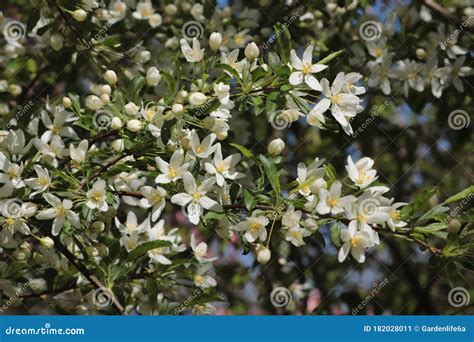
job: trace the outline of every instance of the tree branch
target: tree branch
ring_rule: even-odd
[[[51,236],[54,241],[55,247],[60,253],[64,255],[73,266],[97,289],[106,289],[112,294],[112,299],[111,297],[112,304],[116,309],[120,313],[125,315],[125,311],[124,308],[110,289],[107,289],[95,275],[92,274],[81,262],[69,251],[65,245],[63,245],[58,236]]]

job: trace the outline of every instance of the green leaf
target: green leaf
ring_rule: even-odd
[[[174,118],[171,120],[169,120],[164,123],[161,129],[161,138],[164,144],[165,143],[166,144],[169,140],[171,136],[171,128],[175,125],[177,120]]]
[[[449,211],[449,207],[439,205],[431,209],[422,216],[420,218],[417,223],[422,223],[427,221],[430,220],[435,220],[440,221],[446,218],[446,214],[443,214]]]
[[[130,252],[127,258],[127,261],[135,260],[136,259],[144,255],[144,254],[150,250],[161,247],[171,247],[172,243],[168,241],[160,240],[155,241],[147,242],[141,245]]]
[[[269,64],[272,69],[276,69],[277,67],[281,66],[281,62],[280,58],[276,52],[272,51],[268,54],[268,58]]]
[[[265,109],[264,105],[262,104],[264,103],[261,97],[259,96],[255,96],[251,98],[254,105],[254,107],[253,107],[255,115],[257,116],[262,113]]]
[[[273,26],[278,37],[276,43],[276,49],[280,55],[281,59],[284,64],[288,63],[290,60],[290,52],[292,47],[291,44],[291,35],[286,25],[279,23]]]
[[[342,245],[342,240],[341,242],[340,236],[341,228],[338,223],[335,223],[331,228],[331,240],[334,245],[334,246],[339,247]]]
[[[176,92],[176,83],[173,77],[169,73],[164,71],[160,71],[161,74],[168,86],[172,94],[175,94]]]
[[[234,147],[240,151],[245,157],[250,158],[254,158],[254,155],[245,147],[239,144],[235,143],[230,143],[230,145]]]
[[[275,192],[275,193],[277,200],[277,205],[279,202],[280,192],[281,188],[279,178],[280,175],[278,170],[276,166],[272,160],[263,155],[260,155],[259,158],[262,163],[266,176],[271,186]]]
[[[474,194],[474,185],[471,185],[471,186],[455,195],[450,197],[443,202],[442,204],[448,204],[459,201],[465,198],[471,198]]]
[[[223,69],[225,71],[238,80],[240,80],[240,77],[237,71],[229,65],[227,64],[217,64],[216,67],[217,68]]]
[[[217,0],[205,0],[204,3],[203,13],[206,18],[210,18],[214,14],[215,10],[217,7]]]
[[[325,167],[325,171],[329,181],[332,183],[336,180],[336,171],[334,167],[330,164],[326,164]]]
[[[256,204],[257,204],[257,200],[249,190],[245,189],[244,189],[243,193],[244,197],[244,200],[247,210],[252,211]]]
[[[145,79],[143,76],[139,75],[134,78],[129,85],[126,90],[126,94],[128,98],[132,101],[137,102],[138,97],[139,93],[144,86],[145,84]]]
[[[342,49],[337,51],[333,53],[332,53],[321,60],[317,62],[319,63],[317,64],[326,64],[345,52],[345,49]]]
[[[438,231],[446,229],[447,225],[444,223],[433,223],[426,226],[421,227],[417,227],[413,230],[417,233],[426,234],[431,234]]]

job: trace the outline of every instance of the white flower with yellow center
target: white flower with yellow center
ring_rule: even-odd
[[[396,228],[405,227],[408,223],[401,220],[401,213],[399,209],[401,207],[407,205],[407,203],[399,202],[398,202],[384,208],[388,214],[387,223],[391,230],[395,232]]]
[[[312,184],[319,179],[325,175],[325,169],[319,166],[323,165],[324,159],[315,158],[315,159],[308,167],[303,163],[299,163],[297,169],[297,174],[298,176],[296,180],[299,185],[298,190],[300,194],[306,197],[311,195]]]
[[[377,179],[377,171],[372,168],[374,164],[374,160],[368,157],[364,157],[358,160],[355,164],[352,159],[349,155],[347,161],[346,169],[350,178],[354,183],[356,185],[361,189],[365,188]]]
[[[290,56],[291,64],[292,68],[296,70],[291,73],[289,80],[290,84],[297,86],[304,82],[311,88],[317,91],[321,91],[322,88],[318,80],[312,75],[321,71],[327,68],[327,65],[317,64],[313,64],[312,61],[313,46],[309,45],[305,50],[303,54],[303,58],[301,59],[297,56],[295,50],[291,50]]]
[[[201,141],[197,133],[194,129],[191,133],[190,144],[191,149],[193,153],[193,156],[200,158],[208,158],[211,154],[215,152],[219,145],[212,145],[216,139],[216,134],[212,133],[207,136]]]
[[[247,241],[251,243],[259,240],[263,242],[267,239],[267,232],[266,227],[269,222],[269,218],[262,216],[250,216],[245,221],[241,222],[235,226],[235,230],[245,232],[244,237]]]
[[[21,164],[11,163],[10,161],[3,152],[0,152],[0,171],[4,173],[0,173],[0,184],[4,184],[0,190],[0,197],[5,197],[10,196],[14,188],[18,189],[24,187],[24,181],[20,178],[23,171],[23,165]]]
[[[219,212],[223,210],[220,204],[207,196],[207,194],[215,183],[215,177],[210,177],[206,179],[198,186],[197,185],[193,175],[187,171],[183,175],[183,183],[185,192],[176,194],[172,196],[171,201],[172,203],[177,204],[183,207],[186,206],[188,218],[189,218],[190,222],[196,225],[199,223],[203,208],[209,210]]]
[[[100,179],[95,182],[90,190],[86,194],[88,200],[84,204],[91,209],[97,209],[101,211],[108,211],[108,204],[106,201],[106,181]]]
[[[52,122],[46,110],[41,110],[41,118],[44,125],[47,129],[41,137],[41,140],[46,143],[47,143],[56,135],[75,139],[79,139],[75,131],[70,127],[64,125],[67,123],[72,122],[79,119],[71,112],[66,111],[62,106],[56,106],[54,112],[54,118]]]
[[[45,209],[37,214],[36,218],[40,220],[49,220],[53,219],[52,229],[52,233],[54,236],[58,236],[66,220],[73,226],[77,228],[80,226],[80,222],[79,215],[71,210],[72,208],[72,201],[67,199],[62,200],[55,196],[49,193],[44,193],[43,197],[46,201],[46,202],[52,206],[52,208]]]
[[[361,92],[360,88],[355,88],[347,83],[346,76],[343,72],[339,72],[330,87],[328,79],[321,79],[322,92],[325,97],[318,104],[318,112],[322,114],[330,108],[332,115],[335,119],[342,127],[347,134],[352,134],[353,131],[349,121],[364,109],[360,104],[362,100],[352,93],[345,92],[347,91],[354,91]]]
[[[163,188],[158,186],[154,188],[150,186],[143,186],[140,190],[140,192],[144,197],[140,199],[139,204],[142,208],[152,208],[151,217],[152,221],[156,221],[160,216],[162,211],[165,207],[166,203],[165,199],[166,195],[166,190]]]
[[[12,234],[16,231],[26,235],[30,235],[30,229],[27,224],[27,219],[35,214],[37,210],[37,206],[34,204],[29,202],[23,203],[17,198],[11,198],[0,203],[1,211],[0,221],[0,225],[6,229]]]
[[[196,243],[196,238],[194,234],[191,234],[191,247],[197,260],[201,263],[212,262],[218,259],[215,257],[207,258],[206,256],[208,252],[208,247],[207,243],[203,242]]]
[[[205,162],[205,168],[208,173],[216,177],[216,181],[219,186],[223,186],[225,183],[225,179],[229,179],[234,180],[240,178],[245,177],[245,174],[240,173],[233,170],[233,169],[240,160],[241,156],[237,153],[227,157],[223,159],[220,143],[214,154],[213,162]]]
[[[132,211],[128,211],[125,223],[121,223],[117,217],[114,218],[116,227],[122,235],[131,235],[135,233],[139,234],[143,232],[147,229],[149,229],[149,218],[145,219],[141,224],[138,224],[138,220],[136,214]]]
[[[360,263],[363,263],[365,260],[365,249],[370,247],[373,245],[371,241],[370,236],[366,231],[359,231],[354,233],[347,229],[341,230],[340,237],[343,243],[342,247],[339,251],[338,258],[339,262],[343,262],[347,257],[350,251],[353,258]]]
[[[29,187],[35,191],[28,196],[31,198],[35,196],[37,194],[48,190],[51,185],[51,179],[48,170],[38,165],[34,165],[34,169],[38,177],[34,178],[30,178],[25,180],[25,184]]]
[[[149,19],[150,17],[154,12],[154,10],[151,1],[142,1],[137,4],[136,9],[132,14],[133,17],[140,20]]]
[[[330,187],[329,191],[323,188],[319,189],[319,201],[316,207],[316,211],[320,214],[323,215],[331,213],[331,214],[335,215],[343,213],[346,206],[355,200],[355,197],[351,195],[347,196],[341,197],[342,189],[342,182],[336,181]]]
[[[89,144],[87,140],[82,140],[78,145],[76,148],[72,143],[69,147],[69,154],[71,159],[78,164],[82,163],[86,160],[86,156],[88,151]]]
[[[181,150],[176,150],[172,155],[169,163],[165,162],[161,157],[156,157],[156,162],[161,174],[156,177],[155,182],[158,184],[166,184],[177,181],[177,180],[182,178],[183,173],[188,169],[189,163],[184,161],[184,152]]]
[[[182,52],[187,61],[192,63],[194,62],[198,62],[202,60],[204,55],[204,49],[201,49],[200,43],[197,38],[193,38],[193,41],[192,39],[193,44],[192,49],[189,44],[185,39],[181,39],[180,42]]]

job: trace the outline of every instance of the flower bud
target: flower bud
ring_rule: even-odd
[[[427,54],[426,50],[422,48],[418,48],[417,50],[416,48],[416,55],[418,58],[423,60],[426,59],[427,55]]]
[[[458,234],[461,228],[461,222],[457,219],[453,219],[448,223],[447,228],[447,230],[449,234]]]
[[[94,95],[89,95],[86,99],[86,106],[91,109],[95,110],[99,109],[103,107],[103,103],[100,99],[100,98]]]
[[[221,141],[227,138],[228,134],[228,132],[226,131],[221,131],[214,133],[216,134],[216,138]]]
[[[246,47],[244,51],[245,55],[245,56],[247,59],[252,61],[253,60],[259,56],[259,50],[257,45],[253,42],[250,42]]]
[[[139,108],[135,103],[131,102],[130,102],[126,104],[124,108],[125,108],[125,112],[130,115],[136,115],[138,113],[139,109]]]
[[[209,45],[212,51],[217,51],[220,47],[222,43],[222,35],[218,32],[212,32],[209,39]]]
[[[141,121],[136,119],[133,119],[127,122],[127,129],[133,132],[137,132],[142,128],[142,124]]]
[[[99,90],[100,94],[105,94],[110,95],[111,93],[111,89],[110,85],[103,85],[101,86],[100,86]]]
[[[176,5],[174,4],[169,4],[165,6],[164,10],[166,15],[170,16],[174,16],[178,11],[178,9]]]
[[[188,96],[188,92],[185,90],[180,90],[177,94],[175,99],[177,103],[182,103]]]
[[[47,284],[45,279],[41,278],[34,278],[36,279],[31,279],[29,282],[29,286],[32,290],[36,292],[40,292],[46,290],[47,288]]]
[[[97,234],[101,233],[105,228],[105,224],[103,222],[99,221],[95,221],[91,226],[91,232]],[[122,139],[117,139],[120,140]]]
[[[64,40],[62,36],[58,34],[53,34],[50,38],[50,44],[53,49],[53,50],[58,51],[63,47],[63,44]]]
[[[215,123],[215,119],[213,117],[209,116],[207,116],[203,121],[203,125],[205,129],[210,130],[212,129]]]
[[[204,104],[207,100],[207,96],[204,94],[200,92],[194,92],[189,95],[189,103],[195,106],[199,106]]]
[[[112,148],[116,151],[118,152],[122,152],[123,151],[125,146],[124,145],[124,140],[122,139],[115,139],[111,144]]]
[[[8,87],[8,92],[13,95],[16,96],[17,96],[22,93],[22,89],[19,85],[15,84],[10,84]]]
[[[121,129],[123,125],[122,121],[119,117],[115,116],[114,116],[111,121],[111,128],[114,129]]]
[[[103,75],[104,79],[111,85],[114,85],[117,81],[117,77],[116,73],[112,70],[107,70]]]
[[[257,261],[262,264],[265,264],[269,262],[271,258],[271,252],[268,248],[261,246],[257,251]]]
[[[77,21],[80,22],[84,21],[87,17],[87,12],[85,10],[81,9],[76,9],[72,14],[73,18]]]
[[[110,101],[110,96],[107,94],[102,94],[100,97],[101,101],[105,104],[109,103]]]
[[[184,109],[183,105],[179,104],[174,104],[172,107],[172,111],[175,113],[180,113]]]
[[[54,242],[51,238],[46,236],[47,237],[44,237],[39,240],[42,246],[43,246],[48,249],[52,248],[54,246]]]
[[[139,63],[143,64],[149,61],[151,57],[151,53],[149,51],[145,50],[144,51],[140,51],[135,57],[136,61]]]
[[[285,144],[283,140],[279,138],[271,141],[268,146],[268,151],[270,155],[275,156],[279,155],[283,150],[285,148]]]
[[[161,25],[163,20],[162,19],[161,15],[157,13],[155,13],[149,17],[149,23],[152,28],[155,28]]]
[[[66,108],[70,108],[72,106],[72,102],[70,98],[68,97],[63,97],[62,102],[64,107]]]
[[[152,67],[148,69],[146,77],[147,84],[150,86],[155,86],[160,82],[161,78],[161,76],[159,71],[156,67]]]
[[[85,250],[87,255],[90,257],[95,257],[99,256],[99,251],[93,246],[87,246]]]

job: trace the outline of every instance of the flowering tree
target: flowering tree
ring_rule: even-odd
[[[461,160],[461,177],[449,176],[450,164],[406,177],[420,157],[414,150],[418,125],[405,134],[392,113],[422,109],[438,144],[444,144],[454,160],[460,155],[471,161],[472,132],[468,132],[473,96],[463,94],[472,71],[467,62],[473,14],[460,0],[447,9],[431,1],[404,6],[378,2],[376,10],[365,1],[348,1],[344,7],[332,2],[304,3],[203,2],[93,1],[35,1],[32,9],[15,0],[3,10],[0,97],[4,125],[0,146],[2,281],[0,285],[8,306],[48,309],[52,312],[149,314],[214,313],[228,306],[228,313],[250,312],[238,307],[246,291],[260,294],[262,312],[342,312],[353,309],[353,301],[338,298],[346,307],[324,309],[320,293],[328,297],[337,286],[336,279],[321,280],[321,264],[343,276],[344,264],[354,265],[369,261],[368,271],[384,254],[378,247],[387,243],[402,266],[407,262],[400,249],[414,249],[422,259],[430,255],[432,267],[450,264],[463,274],[472,267],[472,172]],[[432,305],[415,277],[410,279],[422,305]],[[402,135],[397,151],[379,146],[387,139],[396,140]],[[440,193],[439,176],[450,178],[449,192]],[[418,191],[420,183],[439,186]],[[426,145],[420,132],[419,148]],[[434,151],[435,160],[446,160]],[[242,286],[253,279],[252,288]],[[419,306],[407,312],[422,312]]]

